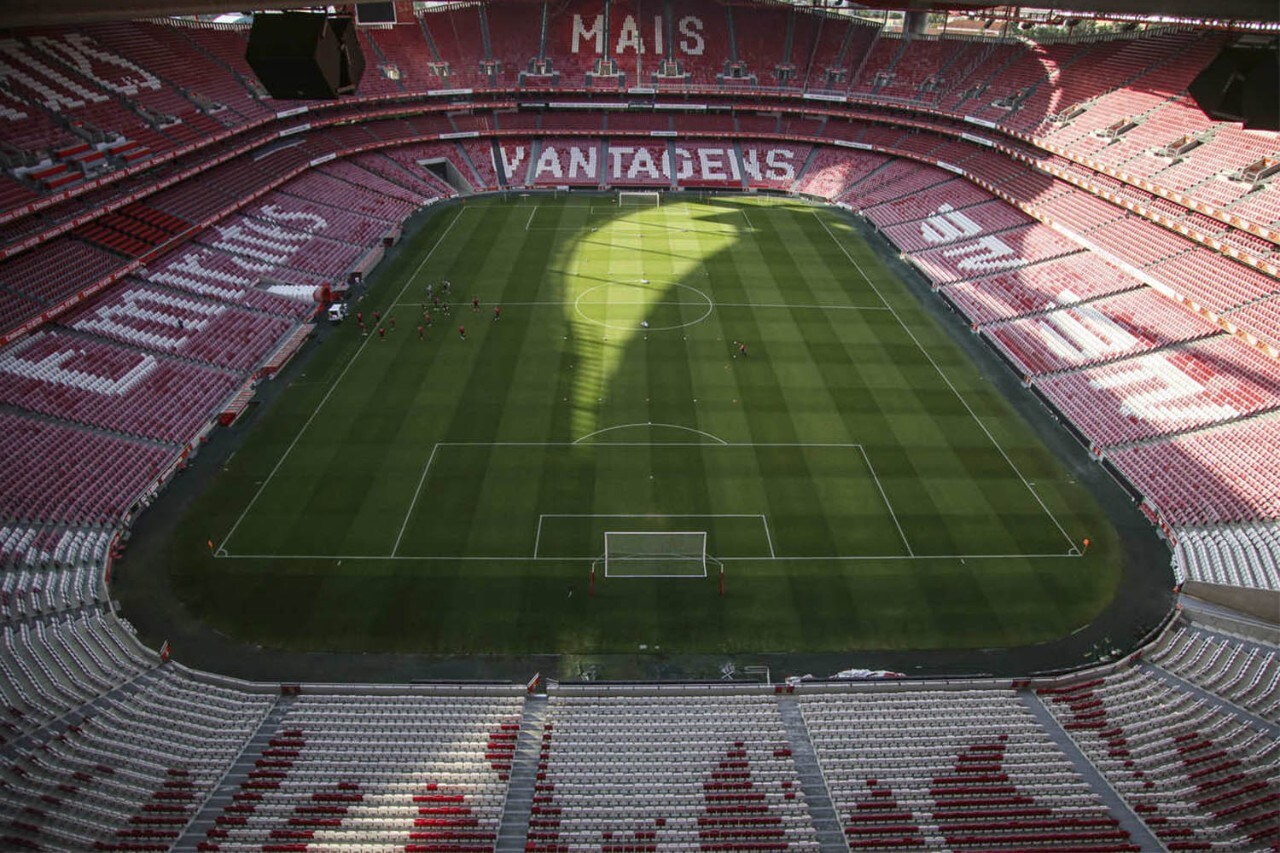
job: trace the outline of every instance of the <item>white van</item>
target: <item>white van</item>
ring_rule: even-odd
[[[331,323],[338,324],[348,316],[348,306],[344,303],[339,302],[330,305],[328,309],[328,319]]]

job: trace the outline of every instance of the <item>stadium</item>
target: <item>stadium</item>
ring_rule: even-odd
[[[833,0],[494,0],[239,10],[223,0],[23,1],[0,11],[0,846],[29,850],[382,851],[1280,850],[1280,15],[1252,0],[1074,0],[1052,8]]]

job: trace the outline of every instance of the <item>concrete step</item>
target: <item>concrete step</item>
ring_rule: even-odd
[[[525,703],[497,840],[496,850],[500,853],[523,853],[528,836],[528,824],[541,751],[542,736],[548,713],[548,705],[546,696],[530,696]]]
[[[780,712],[792,751],[792,758],[795,764],[821,849],[825,853],[836,853],[849,850],[839,818],[830,796],[829,790],[798,703],[792,695],[785,695],[778,698]]]

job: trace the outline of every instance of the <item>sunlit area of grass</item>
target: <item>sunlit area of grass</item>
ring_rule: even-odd
[[[620,207],[606,194],[470,201],[439,211],[377,275],[361,306],[400,320],[385,340],[340,327],[193,508],[175,545],[174,583],[191,611],[235,637],[293,649],[401,650],[445,653],[634,651],[642,645],[677,652],[980,647],[1034,642],[1068,634],[1093,618],[1115,593],[1120,555],[1115,535],[1098,507],[917,304],[900,279],[837,213],[779,199],[666,197],[660,206]],[[693,577],[590,577],[609,532],[705,532],[707,565],[724,566],[727,590],[720,596],[717,570]],[[421,341],[414,331],[429,285],[453,282],[450,314],[437,313]],[[1094,544],[1083,557],[1073,545],[1087,534]]]

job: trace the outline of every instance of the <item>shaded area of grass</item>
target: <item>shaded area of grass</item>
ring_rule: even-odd
[[[201,496],[195,499],[168,552],[174,588],[191,613],[230,636],[283,649],[455,653],[626,653],[646,647],[676,654],[970,648],[1029,644],[1068,634],[1096,616],[1115,594],[1121,561],[1120,540],[1094,500],[919,306],[900,280],[843,220],[803,206],[736,198],[631,211],[542,198],[522,202],[480,201],[433,219],[383,271],[363,304],[398,318],[386,339],[361,339],[354,326],[338,330]],[[729,562],[727,596],[717,596],[715,579],[609,579],[587,596],[588,562],[529,558],[541,514],[590,513],[762,513],[780,557],[844,555],[863,559]],[[427,284],[454,281],[454,316],[436,320],[421,342],[414,331]],[[1084,559],[1067,553],[1085,534],[1094,543]],[[205,541],[211,538],[238,559],[214,559]],[[835,445],[859,450],[842,454],[795,445]],[[947,383],[901,325],[930,350]],[[732,359],[734,340],[748,342],[748,358]],[[673,441],[693,445],[685,453],[662,448]],[[729,454],[701,445],[734,444]]]

